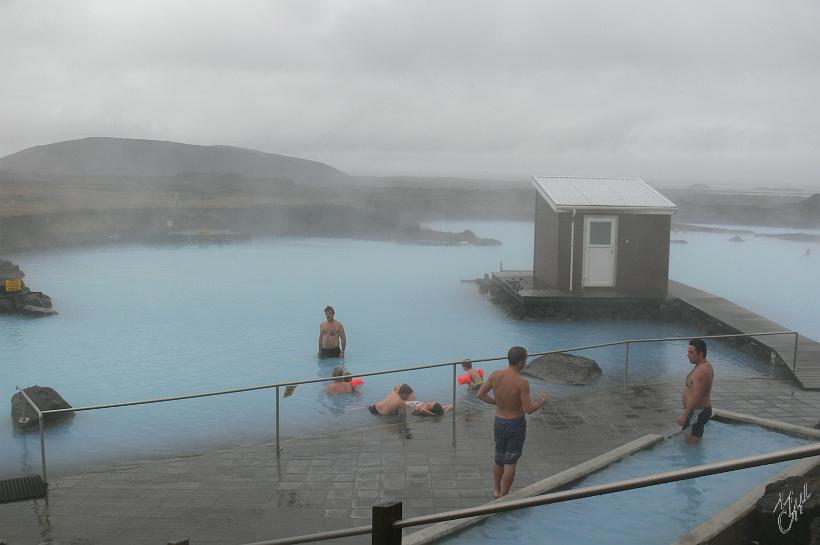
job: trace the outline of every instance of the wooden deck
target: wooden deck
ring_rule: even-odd
[[[786,331],[790,329],[771,321],[725,299],[701,290],[670,280],[668,296],[677,298],[692,307],[716,319],[740,333]],[[793,373],[796,380],[806,389],[820,389],[820,344],[812,339],[798,334],[798,344],[796,369]],[[757,342],[770,348],[778,354],[791,371],[794,354],[794,335],[778,335],[776,336],[753,337]]]
[[[514,270],[492,273],[493,282],[502,289],[519,303],[524,305],[557,302],[569,302],[573,300],[590,302],[608,300],[606,301],[618,300],[627,303],[631,301],[642,301],[661,300],[664,296],[638,296],[607,289],[596,290],[587,288],[583,293],[570,293],[554,288],[546,288],[536,289],[532,287],[532,271],[526,270]]]

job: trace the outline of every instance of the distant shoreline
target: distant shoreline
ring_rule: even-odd
[[[799,232],[785,233],[759,233],[753,230],[745,229],[737,229],[686,224],[680,224],[672,223],[672,232],[702,232],[741,235],[751,236],[757,238],[772,238],[791,241],[810,242],[820,242],[820,234]]]
[[[468,229],[457,232],[449,232],[426,228],[386,213],[364,208],[316,205],[295,205],[291,206],[266,206],[242,208],[144,208],[109,210],[80,210],[6,217],[0,217],[0,253],[11,253],[34,249],[44,249],[74,246],[101,246],[125,243],[228,243],[234,240],[263,237],[320,237],[386,241],[409,244],[446,245],[500,245],[498,240],[480,237]],[[198,236],[181,237],[178,233],[192,233]],[[231,232],[231,237],[219,236]]]

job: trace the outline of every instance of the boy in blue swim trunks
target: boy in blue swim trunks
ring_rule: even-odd
[[[547,399],[546,393],[542,392],[537,402],[532,401],[529,382],[520,374],[526,364],[528,354],[526,349],[516,345],[508,351],[508,368],[493,372],[480,388],[477,393],[478,398],[485,402],[496,406],[496,417],[494,423],[495,453],[493,470],[494,478],[494,497],[498,498],[508,494],[514,481],[517,461],[522,454],[526,435],[526,425],[525,414],[530,414],[542,408]],[[494,399],[488,395],[491,389],[495,395]]]

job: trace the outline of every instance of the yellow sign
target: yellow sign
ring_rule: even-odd
[[[290,397],[294,393],[296,386],[297,385],[287,385],[285,389],[284,396],[285,397]]]
[[[6,279],[4,282],[4,288],[6,292],[14,292],[22,290],[22,280],[18,278],[12,279]]]

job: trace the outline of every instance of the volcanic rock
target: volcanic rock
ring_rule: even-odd
[[[602,370],[594,360],[588,358],[562,353],[541,355],[523,369],[524,374],[541,379],[549,383],[577,385],[587,385],[598,379],[602,374]]]
[[[39,418],[37,413],[28,401],[18,392],[11,397],[11,415],[16,428],[23,431],[39,428]],[[53,388],[35,385],[24,389],[26,393],[41,411],[72,408]],[[67,412],[51,415],[45,415],[45,423],[50,425],[74,416],[75,412]]]

